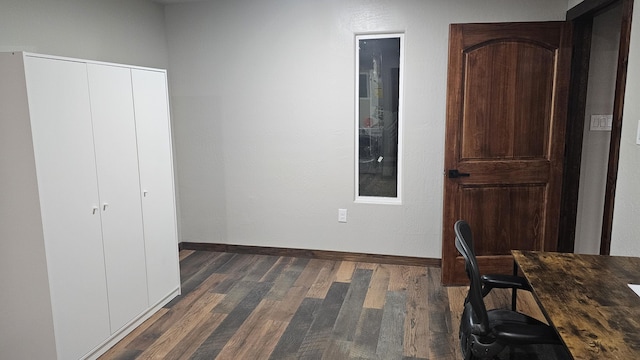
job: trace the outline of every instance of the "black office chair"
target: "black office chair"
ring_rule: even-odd
[[[528,282],[525,278],[519,276],[502,274],[487,274],[481,275],[482,287],[482,294],[484,298],[491,290],[495,288],[512,289],[512,310],[516,311],[516,304],[517,290],[525,290],[530,292],[531,288]],[[467,222],[463,220],[459,220],[455,225],[459,232],[461,238],[467,245],[471,252],[475,258],[475,253],[471,228]]]
[[[536,344],[561,344],[561,340],[553,328],[533,318],[515,311],[506,309],[495,309],[487,311],[483,299],[483,293],[487,292],[481,279],[475,255],[465,239],[470,233],[470,228],[464,220],[458,220],[454,226],[456,235],[455,246],[464,258],[466,270],[470,281],[470,286],[468,294],[465,300],[464,309],[462,314],[459,334],[462,352],[465,360],[478,359],[493,359],[508,346],[514,346]],[[560,350],[561,359],[565,357],[566,352]]]

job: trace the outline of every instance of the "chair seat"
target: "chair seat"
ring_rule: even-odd
[[[487,312],[490,327],[498,340],[513,344],[526,344],[537,343],[560,344],[561,342],[557,334],[553,328],[546,324],[536,319],[521,313],[505,309],[494,309]]]

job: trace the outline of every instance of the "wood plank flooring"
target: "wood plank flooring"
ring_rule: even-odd
[[[466,287],[441,287],[440,282],[440,268],[258,255],[182,250],[180,254],[181,267],[182,295],[171,302],[103,355],[101,359],[284,359],[378,359],[382,360],[461,359],[457,334]],[[544,319],[531,295],[519,292],[518,309],[537,318]],[[489,307],[510,307],[510,291],[495,291],[486,299]]]

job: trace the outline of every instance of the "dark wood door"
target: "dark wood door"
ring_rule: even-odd
[[[563,164],[564,142],[570,74],[571,30],[570,24],[563,22],[531,23],[455,24],[450,26],[445,153],[442,277],[443,284],[458,284],[467,282],[463,260],[455,249],[453,226],[457,219],[466,219],[472,227],[479,266],[482,273],[511,273],[513,268],[511,249],[554,251],[557,247]]]

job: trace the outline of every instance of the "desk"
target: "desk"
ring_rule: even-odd
[[[628,283],[640,284],[640,258],[525,251],[512,251],[515,261],[533,288],[533,293],[542,311],[557,331],[575,359],[625,359],[640,359],[640,297],[627,286]]]

